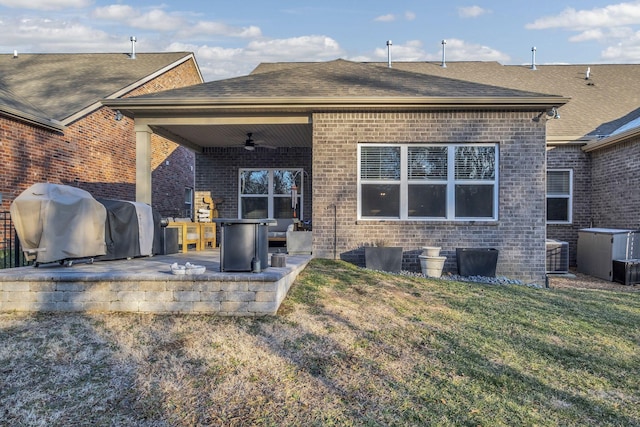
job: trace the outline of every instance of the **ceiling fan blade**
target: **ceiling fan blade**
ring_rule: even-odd
[[[261,144],[254,144],[259,147],[274,150],[278,148],[276,147],[271,145]]]

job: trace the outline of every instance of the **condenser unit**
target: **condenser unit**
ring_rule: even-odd
[[[546,239],[546,273],[568,273],[569,269],[569,243],[551,239]]]

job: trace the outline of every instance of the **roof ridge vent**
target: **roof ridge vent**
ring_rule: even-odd
[[[135,36],[131,36],[130,38],[131,44],[131,48],[130,59],[136,59],[135,46],[135,44],[137,40]]]

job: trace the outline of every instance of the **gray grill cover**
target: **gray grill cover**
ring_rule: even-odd
[[[106,210],[103,205],[94,199],[90,193],[75,187],[45,183],[37,183],[28,188],[13,201],[10,207],[11,217],[24,252],[38,263],[61,261],[67,259],[92,257],[106,254],[105,233]]]

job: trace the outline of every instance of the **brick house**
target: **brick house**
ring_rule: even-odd
[[[547,238],[569,242],[569,264],[576,266],[578,230],[591,227],[607,228],[640,229],[640,193],[634,189],[639,188],[640,180],[637,170],[640,165],[640,150],[639,131],[640,103],[636,95],[640,80],[640,64],[628,64],[506,66],[495,62],[451,62],[442,67],[440,63],[414,62],[398,62],[393,64],[394,68],[431,75],[527,91],[558,94],[571,99],[568,103],[560,107],[558,120],[549,120],[547,124],[547,179],[549,186],[547,217]],[[269,70],[280,66],[266,64],[263,69]],[[386,67],[387,63],[372,63],[368,65]]]
[[[49,182],[77,186],[88,191],[95,197],[129,200],[136,200],[136,143],[133,121],[102,104],[101,99],[123,98],[201,83],[203,80],[193,54],[184,52],[170,53],[138,53],[134,59],[127,54],[38,54],[0,55],[0,151],[3,161],[0,183],[0,211],[8,211],[13,199],[32,184],[38,182]],[[193,193],[195,157],[194,151],[155,134],[152,141],[150,164],[154,178],[153,206],[166,215],[185,214],[185,194]]]
[[[139,163],[144,163],[145,146],[157,133],[196,150],[196,201],[207,195],[224,201],[217,206],[221,217],[292,217],[290,186],[298,186],[296,213],[301,219],[312,219],[314,256],[331,258],[338,257],[362,265],[364,247],[382,239],[391,245],[404,247],[403,269],[418,269],[417,257],[422,246],[439,245],[448,259],[447,270],[455,272],[455,249],[459,247],[490,247],[499,249],[498,274],[534,281],[545,280],[546,197],[546,117],[567,102],[568,98],[543,92],[512,89],[400,69],[337,60],[324,63],[290,64],[273,69],[259,68],[251,75],[124,99],[110,99],[102,102],[135,121]],[[137,186],[151,189],[152,176],[139,168]],[[152,195],[138,194],[140,202],[148,200]]]

